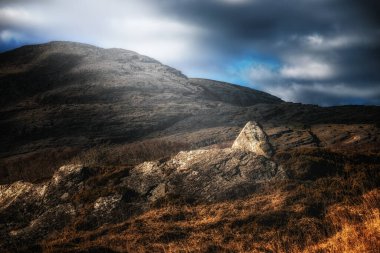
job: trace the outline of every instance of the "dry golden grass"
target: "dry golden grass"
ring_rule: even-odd
[[[129,167],[140,159],[146,160],[164,157],[180,149],[186,149],[185,145],[174,143],[137,143],[129,151],[122,146],[110,149],[99,147],[78,158],[87,165],[102,164],[127,164],[123,166],[103,166],[89,167],[94,171],[93,176],[86,180],[86,189],[73,196],[73,203],[84,203],[78,216],[62,230],[52,234],[41,243],[44,252],[162,252],[166,253],[177,252],[301,252],[305,253],[334,252],[379,252],[380,244],[380,191],[379,154],[362,152],[317,148],[304,148],[286,152],[278,152],[274,159],[284,167],[290,177],[289,180],[274,184],[270,183],[259,185],[254,193],[246,198],[216,203],[203,203],[193,204],[180,199],[163,199],[148,210],[134,213],[129,218],[117,217],[112,221],[107,222],[88,220],[94,201],[99,197],[123,191],[110,183],[128,174]],[[162,151],[158,148],[161,144],[168,148]]]
[[[349,253],[360,252],[379,252],[380,246],[380,190],[376,189],[364,194],[360,204],[356,205],[345,205],[339,204],[331,207],[328,213],[328,217],[335,228],[336,234],[321,242],[308,248],[303,252],[345,252]]]
[[[269,196],[265,195],[250,199],[221,203],[210,205],[205,204],[193,206],[187,205],[168,205],[148,211],[128,221],[117,224],[104,226],[92,231],[79,232],[68,230],[55,239],[50,241],[45,244],[45,248],[46,252],[56,252],[58,245],[64,245],[68,246],[67,242],[78,240],[85,242],[72,249],[80,250],[99,247],[110,248],[116,251],[125,252],[198,252],[228,250],[232,250],[240,252],[246,252],[247,242],[254,241],[253,235],[245,234],[237,234],[235,230],[238,230],[245,220],[250,220],[253,209],[260,212],[271,212],[279,208],[284,199],[279,193],[275,193]],[[96,240],[89,240],[95,236]],[[107,231],[106,235],[103,231]],[[219,246],[223,244],[223,248]]]
[[[283,186],[269,187],[263,192],[272,192],[259,194],[246,199],[231,201],[221,203],[193,205],[164,203],[162,207],[155,208],[132,218],[126,221],[114,224],[107,224],[90,231],[78,231],[73,228],[69,228],[47,240],[43,243],[45,252],[59,252],[63,249],[68,250],[111,249],[116,252],[268,252],[378,252],[379,246],[380,222],[379,218],[380,190],[376,189],[369,192],[349,204],[340,203],[330,206],[323,217],[319,217],[311,212],[307,203],[286,203],[291,199],[299,196],[300,192],[285,191]]]

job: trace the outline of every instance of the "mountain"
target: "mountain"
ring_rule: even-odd
[[[103,49],[88,45],[68,42],[53,42],[46,44],[23,47],[0,55],[0,91],[2,95],[0,124],[1,130],[1,158],[8,158],[33,152],[60,147],[89,147],[103,142],[122,143],[159,136],[164,129],[170,134],[211,127],[226,123],[230,120],[224,116],[220,118],[215,113],[219,114],[260,103],[281,103],[280,99],[265,93],[234,85],[201,79],[189,79],[178,71],[162,64],[155,60],[130,51],[119,49]],[[201,123],[196,129],[192,126],[194,122],[203,119],[210,120],[209,115],[215,115],[215,119],[210,122]]]
[[[317,106],[288,103],[266,93],[231,84],[209,80],[188,78],[179,71],[164,65],[153,59],[133,52],[121,49],[103,49],[89,45],[70,42],[52,42],[46,44],[26,46],[0,54],[0,92],[1,96],[0,123],[0,173],[2,182],[12,181],[20,179],[33,180],[46,176],[51,176],[55,169],[71,158],[84,150],[107,143],[123,145],[133,142],[149,139],[157,139],[179,143],[183,146],[198,147],[233,140],[241,127],[249,120],[255,120],[263,123],[265,127],[297,126],[297,131],[281,129],[279,133],[273,133],[274,142],[284,130],[289,137],[296,139],[302,135],[306,144],[319,143],[312,140],[316,136],[310,132],[311,125],[330,123],[378,123],[380,116],[378,107],[367,107],[353,106],[322,108]]]
[[[245,87],[217,81],[187,77],[179,71],[148,57],[124,49],[105,49],[75,42],[53,42],[45,44],[26,46],[0,54],[0,247],[7,252],[177,252],[186,248],[191,252],[298,252],[303,251],[322,252],[351,246],[345,241],[354,241],[358,250],[368,251],[379,247],[376,232],[378,221],[380,169],[380,111],[378,106],[347,106],[325,107],[285,102],[275,96]]]

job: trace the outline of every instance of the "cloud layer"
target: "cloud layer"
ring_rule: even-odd
[[[234,82],[269,92],[288,101],[310,103],[323,105],[358,104],[380,104],[380,22],[378,16],[380,5],[376,0],[359,1],[351,0],[289,0],[285,1],[269,0],[132,0],[125,1],[119,0],[80,1],[68,0],[8,0],[0,2],[0,50],[6,50],[20,45],[58,40],[70,40],[89,43],[104,47],[121,47],[154,57],[163,62],[178,68],[188,75]]]

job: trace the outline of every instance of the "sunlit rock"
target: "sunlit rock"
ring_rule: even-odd
[[[242,130],[234,142],[232,146],[233,149],[241,150],[255,153],[256,154],[265,156],[269,157],[274,153],[269,142],[268,138],[266,134],[262,128],[257,122],[249,121]]]

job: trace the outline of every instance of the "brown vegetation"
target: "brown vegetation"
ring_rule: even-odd
[[[104,166],[131,165],[135,165],[145,161],[155,160],[161,158],[170,156],[180,151],[189,149],[190,146],[184,143],[158,140],[149,140],[122,145],[98,145],[83,152],[74,157],[71,162],[80,163],[86,166]]]
[[[327,239],[307,249],[306,252],[377,252],[380,248],[380,214],[379,210],[380,198],[380,193],[379,189],[376,189],[364,194],[360,201],[357,205],[353,204],[349,205],[345,205],[339,204],[331,207],[327,215],[327,217],[335,227],[336,233]]]
[[[277,148],[273,159],[284,168],[289,179],[275,184],[260,184],[254,193],[244,198],[221,202],[195,204],[174,196],[163,199],[146,209],[139,208],[134,203],[143,201],[136,193],[120,186],[120,179],[129,175],[129,171],[135,165],[147,160],[164,159],[180,151],[195,148],[185,143],[156,139],[121,145],[99,145],[80,152],[69,148],[56,153],[47,151],[45,156],[25,156],[25,160],[37,170],[36,175],[25,173],[22,178],[39,178],[47,168],[53,168],[59,164],[71,162],[84,164],[87,168],[89,176],[84,183],[85,187],[70,197],[70,201],[81,208],[74,219],[67,223],[64,228],[51,234],[35,247],[46,252],[218,252],[370,252],[377,252],[380,247],[380,184],[380,151],[377,142],[350,142],[353,136],[349,135],[322,148],[308,145],[291,148]],[[122,193],[127,212],[112,213],[112,217],[101,218],[92,216],[94,202],[100,197],[109,196],[116,193]],[[227,140],[222,143],[214,144],[210,147],[227,147],[232,145]],[[320,142],[327,143],[327,137]],[[8,163],[10,169],[13,163]]]
[[[143,162],[170,156],[184,150],[190,149],[190,145],[184,143],[155,139],[121,145],[101,144],[81,151],[79,148],[61,148],[40,150],[35,152],[0,160],[0,183],[7,183],[19,180],[30,182],[36,182],[50,178],[54,172],[63,165],[70,163],[79,163],[88,166],[131,166]]]
[[[277,192],[267,195],[261,195],[243,200],[210,205],[191,206],[187,205],[170,205],[150,211],[124,222],[110,225],[104,225],[90,231],[76,231],[69,228],[50,239],[45,241],[44,248],[45,252],[56,252],[63,249],[68,250],[87,250],[93,248],[102,248],[111,249],[117,252],[303,252],[377,252],[379,245],[379,190],[373,190],[357,201],[355,205],[337,204],[328,209],[324,218],[313,217],[314,208],[306,205],[293,204],[288,211],[283,206],[286,199],[282,193]]]
[[[0,184],[2,184],[16,181],[21,180],[29,182],[34,182],[39,181],[50,178],[53,173],[61,166],[63,165],[74,156],[79,152],[79,148],[63,147],[62,148],[44,149],[25,154],[21,154],[4,159],[0,159]]]
[[[150,210],[108,223],[92,221],[96,226],[87,229],[82,227],[86,218],[85,207],[75,221],[67,225],[65,229],[46,238],[42,244],[43,250],[47,252],[76,251],[104,250],[104,252],[378,252],[380,245],[380,223],[379,216],[380,200],[379,181],[379,161],[375,155],[364,156],[356,153],[349,155],[318,148],[300,149],[293,152],[277,154],[276,158],[286,169],[291,179],[277,184],[263,184],[258,187],[256,192],[247,198],[210,204],[192,204],[180,199],[166,199],[159,202]],[[94,178],[92,184],[102,185],[127,169],[120,169],[112,171],[105,170]],[[89,203],[104,193],[86,192]],[[110,186],[100,187],[110,192],[115,190]],[[80,196],[83,201],[84,195]]]

